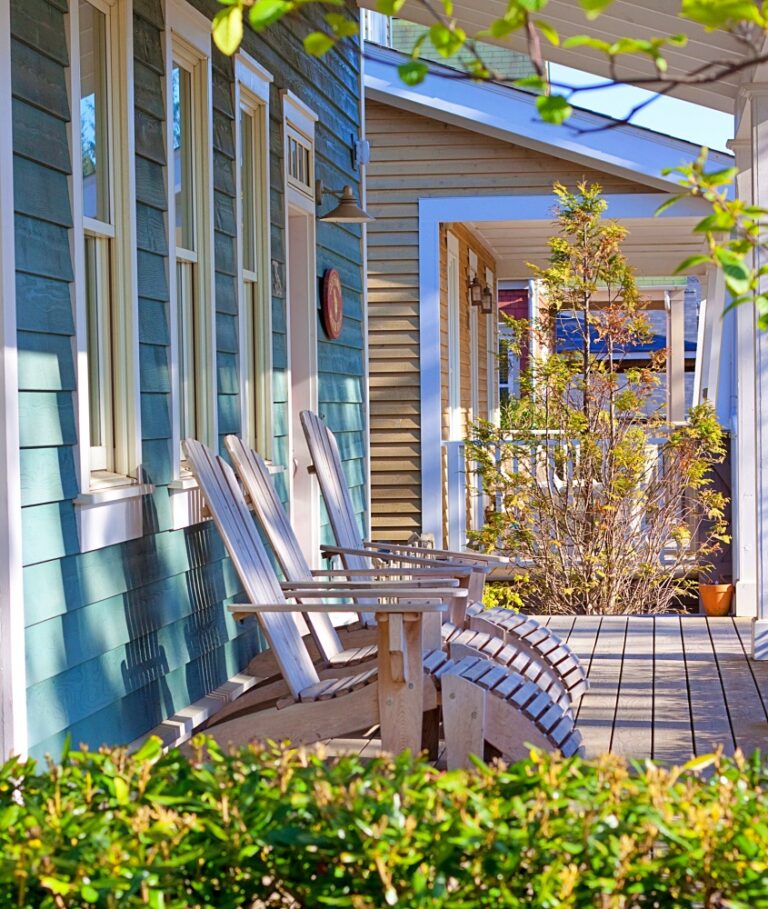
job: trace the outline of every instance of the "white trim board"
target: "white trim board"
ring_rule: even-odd
[[[694,163],[700,151],[698,146],[631,125],[604,130],[607,118],[577,109],[567,125],[556,126],[542,122],[535,111],[535,95],[493,83],[478,83],[451,75],[451,71],[433,67],[423,82],[416,86],[405,86],[398,77],[397,66],[407,58],[397,52],[366,44],[366,98],[518,145],[571,161],[667,191],[677,185],[675,176],[662,176],[665,167]],[[721,152],[710,152],[709,162],[714,170],[731,166],[734,158]]]
[[[0,132],[0,300],[2,304],[0,322],[0,404],[3,430],[0,436],[0,475],[4,479],[0,496],[0,759],[13,753],[25,755],[28,743],[26,699],[25,639],[23,598],[20,457],[14,231],[13,158],[12,130],[7,127]],[[0,121],[9,126],[12,120],[11,97],[10,0],[0,0]]]
[[[421,368],[420,405],[420,426],[422,533],[432,533],[439,540],[442,533],[442,496],[441,489],[442,467],[440,300],[440,252],[439,231],[441,223],[494,221],[539,220],[552,223],[552,195],[540,195],[431,197],[419,199],[419,352]],[[605,194],[610,218],[651,218],[669,194],[649,192],[634,194]],[[659,216],[704,216],[708,205],[697,199],[683,202]]]

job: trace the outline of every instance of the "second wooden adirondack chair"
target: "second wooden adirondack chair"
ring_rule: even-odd
[[[225,437],[225,444],[253,509],[286,577],[288,588],[323,586],[317,579],[333,577],[331,584],[339,584],[339,578],[349,581],[365,580],[372,585],[375,579],[390,584],[398,582],[394,579],[404,578],[406,584],[421,583],[440,583],[440,579],[459,577],[473,571],[471,566],[432,565],[427,567],[381,568],[368,567],[324,572],[313,571],[307,561],[285,510],[278,496],[267,466],[261,457],[235,435]],[[466,630],[446,621],[441,626],[442,646],[454,656],[472,654],[503,663],[534,682],[565,710],[571,710],[571,698],[560,677],[543,659],[532,655],[531,649],[516,646],[515,642],[506,642],[497,635]],[[308,614],[306,619],[321,655],[328,665],[340,666],[348,660],[350,665],[358,665],[359,646],[339,650],[339,634],[332,626],[327,616]],[[365,610],[365,602],[357,598],[358,605]],[[454,602],[463,603],[466,598],[457,597]],[[374,655],[371,650],[366,656],[370,658]]]
[[[455,588],[442,591],[415,587],[406,592],[395,588],[390,602],[376,601],[381,589],[363,590],[378,621],[378,666],[343,678],[320,680],[296,623],[296,608],[287,601],[233,473],[227,464],[197,441],[184,440],[185,453],[238,574],[249,602],[229,608],[238,617],[257,616],[292,696],[276,706],[231,713],[221,722],[212,724],[208,731],[220,741],[233,743],[270,738],[304,743],[349,734],[380,722],[383,749],[390,751],[420,748],[423,712],[435,709],[441,701],[449,764],[456,766],[466,763],[469,753],[481,754],[487,746],[514,759],[526,753],[526,743],[545,748],[558,747],[566,756],[580,751],[580,737],[570,717],[544,692],[517,673],[474,656],[452,661],[442,650],[423,650],[423,615],[446,611],[445,597],[453,596]],[[316,603],[317,589],[296,589],[292,596],[303,601],[302,611],[324,614],[351,609],[347,603]],[[349,588],[322,591],[321,597],[337,601],[348,596]]]
[[[362,540],[335,437],[318,415],[304,410],[300,416],[314,468],[337,545],[323,548],[327,555],[338,555],[347,569],[371,569],[374,560],[385,564],[474,566],[477,578],[484,578],[483,569],[501,562],[494,557],[472,552],[457,552]],[[476,584],[470,591],[476,601],[462,607],[460,616],[454,611],[451,617],[455,625],[464,627],[464,636],[456,637],[456,643],[466,647],[474,647],[472,633],[482,633],[514,645],[555,670],[573,701],[580,699],[588,688],[587,675],[577,656],[558,636],[533,618],[504,609],[485,609],[479,601],[483,591]]]

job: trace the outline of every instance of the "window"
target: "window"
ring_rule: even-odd
[[[186,4],[172,1],[169,5],[169,23],[171,27],[168,98],[168,168],[172,245],[171,280],[175,373],[173,391],[174,437],[178,439],[179,465],[183,462],[180,441],[191,436],[213,446],[216,437],[214,323],[213,211],[212,192],[210,82],[210,22]]]
[[[82,552],[141,536],[143,526],[140,497],[152,488],[137,481],[140,455],[137,293],[136,288],[136,226],[133,123],[132,64],[124,37],[130,16],[129,4],[116,0],[74,0],[70,5],[72,136],[73,157],[72,192],[74,223],[74,251],[79,443],[80,493],[75,503]]]
[[[86,321],[90,454],[90,471],[115,471],[115,445],[113,395],[113,338],[112,325],[113,291],[112,263],[115,232],[112,198],[110,150],[112,105],[109,57],[109,12],[95,6],[86,0],[79,1],[80,111],[80,143],[81,147],[84,278]]]
[[[286,129],[286,152],[288,184],[306,194],[314,195],[314,172],[313,145],[311,140],[294,127],[289,125]]]
[[[271,292],[267,266],[269,251],[267,105],[271,76],[242,52],[236,62],[239,119],[238,123],[239,183],[238,213],[240,253],[241,367],[243,395],[243,430],[246,440],[268,460],[272,455],[272,359]]]

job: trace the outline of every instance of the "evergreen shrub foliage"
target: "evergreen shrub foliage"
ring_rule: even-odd
[[[407,755],[364,762],[355,755],[328,760],[317,753],[268,745],[227,752],[200,738],[189,757],[176,750],[163,755],[156,739],[132,757],[120,750],[72,751],[47,769],[13,758],[0,769],[0,906],[27,909],[68,909],[72,907],[280,907],[342,906],[363,909],[396,906],[424,909],[475,907],[739,907],[768,905],[768,800],[765,789],[767,767],[758,759],[698,758],[681,770],[628,764],[608,756],[593,762],[534,754],[519,764],[445,773]]]

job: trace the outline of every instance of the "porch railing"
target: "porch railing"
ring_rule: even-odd
[[[525,440],[511,435],[495,446],[494,455],[497,467],[511,473],[523,470],[557,495],[575,487],[574,472],[580,456],[579,445],[559,432],[542,430],[526,433]],[[468,462],[466,441],[444,441],[447,480],[446,499],[447,521],[447,547],[456,551],[467,547],[467,531],[473,522],[475,529],[482,524],[482,518],[488,499],[483,496],[474,462]],[[667,432],[650,437],[646,445],[646,468],[643,481],[646,485],[666,469],[664,447],[668,439]],[[640,510],[634,518],[633,531],[642,534],[646,516]],[[530,437],[540,436],[540,441],[530,444]],[[469,521],[474,510],[476,517],[474,522]],[[471,503],[477,499],[477,507],[473,509]],[[682,424],[672,424],[672,429]]]

